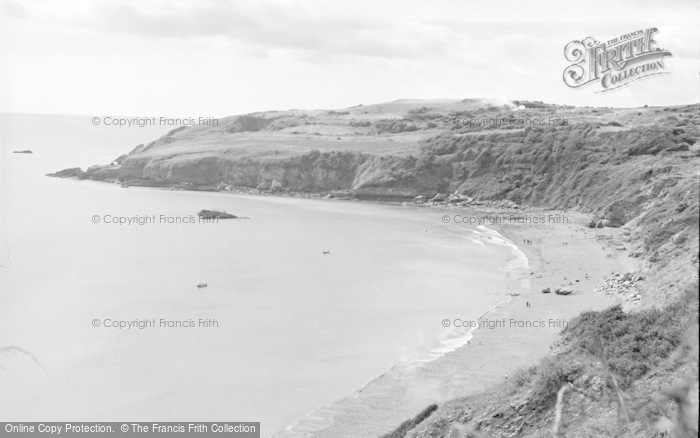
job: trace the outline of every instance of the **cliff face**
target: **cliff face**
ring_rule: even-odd
[[[609,131],[600,125],[582,124],[553,128],[529,128],[513,134],[498,134],[484,137],[444,135],[429,141],[425,170],[439,177],[447,191],[457,191],[468,195],[495,199],[502,198],[529,205],[546,205],[598,213],[616,226],[622,225],[645,209],[650,201],[656,200],[681,183],[686,191],[691,187],[698,161],[698,149],[693,138],[677,133],[670,127],[659,125],[632,128],[624,131]]]

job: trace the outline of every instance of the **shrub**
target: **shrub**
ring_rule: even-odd
[[[412,419],[407,420],[400,425],[397,429],[392,432],[388,434],[383,435],[382,438],[401,438],[405,437],[406,433],[415,427],[431,415],[438,408],[436,404],[431,404]]]
[[[531,403],[542,408],[548,408],[556,398],[559,388],[568,382],[573,382],[581,374],[582,366],[577,362],[571,362],[564,353],[553,357],[546,357],[537,367],[535,377],[532,384],[532,392]]]
[[[619,305],[600,312],[586,312],[571,323],[564,333],[566,342],[570,343],[575,349],[580,349],[587,353],[607,360],[610,370],[621,378],[625,386],[642,377],[671,353],[681,342],[687,310],[678,305],[669,306],[666,310],[653,309],[631,314],[624,313]]]

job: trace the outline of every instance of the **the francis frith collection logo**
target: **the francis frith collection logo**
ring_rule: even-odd
[[[564,52],[567,60],[572,63],[564,71],[563,78],[566,85],[572,88],[578,88],[597,83],[603,88],[598,93],[616,90],[626,86],[635,81],[652,76],[667,74],[664,58],[672,56],[671,52],[658,47],[654,34],[659,30],[656,28],[648,28],[625,34],[604,42],[600,42],[589,36],[581,41],[573,41],[566,45]]]

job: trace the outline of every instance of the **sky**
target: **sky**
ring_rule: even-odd
[[[479,98],[534,100],[560,104],[625,107],[700,103],[700,0],[663,1],[658,0],[565,2],[561,1],[343,1],[182,1],[160,0],[111,1],[95,0],[0,0],[0,112],[60,114],[204,117],[216,117],[267,110],[308,109],[336,109],[402,99]],[[596,93],[601,87],[567,88],[561,76],[569,64],[563,53],[567,43],[589,37],[603,41],[647,27],[657,27],[656,44],[674,55],[664,59],[669,74],[641,80],[614,92]]]

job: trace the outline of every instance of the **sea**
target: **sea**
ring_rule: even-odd
[[[172,126],[121,127],[92,125],[92,116],[0,114],[0,421],[174,421],[261,422],[262,437],[291,431],[300,419],[353,394],[396,366],[420,366],[467,343],[471,333],[465,328],[444,327],[446,318],[476,319],[526,285],[527,261],[510,241],[485,227],[470,227],[444,218],[452,212],[405,204],[245,195],[226,192],[188,192],[46,177],[47,173],[67,168],[109,163],[136,146],[165,134]],[[201,222],[196,213],[204,209],[225,211],[241,218]],[[32,154],[12,153],[28,149]]]

